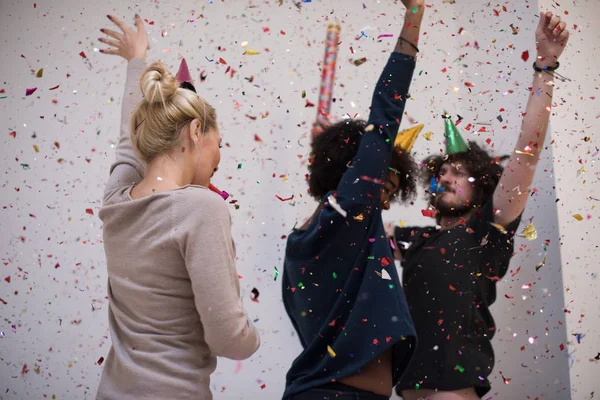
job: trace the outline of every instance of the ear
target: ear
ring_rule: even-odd
[[[200,141],[202,136],[201,129],[201,125],[199,121],[200,120],[195,119],[190,122],[190,123],[188,127],[188,131],[187,133],[189,137],[190,142],[194,144],[198,144]]]

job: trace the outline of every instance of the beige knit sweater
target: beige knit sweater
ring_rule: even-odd
[[[216,355],[233,359],[249,358],[259,348],[259,334],[249,319],[240,301],[238,276],[235,267],[235,251],[231,235],[231,219],[226,202],[218,195],[203,187],[192,185],[134,200],[130,196],[131,189],[143,178],[145,166],[132,147],[129,136],[129,119],[135,107],[141,100],[140,79],[147,66],[142,59],[133,59],[128,65],[123,103],[120,136],[99,216],[103,223],[103,233],[108,272],[109,320],[112,345],[106,361],[97,395],[97,399],[211,399],[210,376],[216,367]]]

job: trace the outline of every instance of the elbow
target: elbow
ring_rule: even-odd
[[[221,332],[216,332],[210,341],[207,337],[207,342],[212,352],[217,356],[235,360],[244,360],[249,358],[257,351],[260,346],[260,335],[255,327],[249,320],[244,328],[233,335],[225,335]]]

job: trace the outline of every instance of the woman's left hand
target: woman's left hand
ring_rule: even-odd
[[[118,55],[129,61],[135,58],[145,59],[147,51],[149,48],[149,43],[147,34],[145,30],[144,23],[140,16],[136,14],[135,19],[135,24],[137,31],[131,28],[114,16],[107,16],[123,33],[116,32],[108,29],[102,29],[100,31],[115,39],[101,38],[97,39],[101,42],[113,47],[109,49],[102,49],[99,51],[105,54]]]
[[[540,20],[536,32],[537,53],[538,57],[536,62],[539,67],[554,66],[565,49],[569,36],[569,32],[564,21],[561,21],[560,16],[554,15],[550,11],[540,14]]]

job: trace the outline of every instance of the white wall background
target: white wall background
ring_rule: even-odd
[[[135,11],[154,23],[147,26],[152,44],[148,60],[162,59],[175,73],[182,55],[186,57],[199,92],[216,106],[226,147],[215,184],[233,195],[232,212],[246,306],[262,332],[262,347],[252,359],[239,363],[220,359],[212,384],[216,399],[278,399],[283,391],[285,372],[301,348],[281,304],[280,280],[274,281],[274,267],[281,271],[285,237],[297,221],[309,215],[316,204],[306,196],[307,132],[317,110],[305,107],[307,99],[316,104],[327,19],[343,23],[333,114],[367,117],[372,88],[396,39],[374,40],[380,33],[398,34],[404,13],[400,1],[316,0],[296,6],[289,0],[115,1],[35,0],[31,2],[0,0],[0,106],[1,152],[0,243],[2,280],[0,284],[0,399],[93,399],[102,368],[97,361],[108,353],[106,274],[98,210],[118,134],[119,112],[125,74],[124,61],[97,53],[99,29],[109,25],[104,15],[111,13],[131,22]],[[600,388],[599,335],[597,204],[599,200],[597,158],[599,52],[600,34],[595,21],[600,13],[599,1],[564,0],[543,5],[567,19],[573,34],[560,71],[574,81],[558,84],[551,127],[522,226],[532,220],[540,236],[534,242],[519,238],[510,271],[499,286],[499,298],[493,309],[499,331],[494,341],[498,361],[492,376],[493,388],[488,397],[496,399],[591,399]],[[431,0],[420,45],[421,53],[403,126],[422,121],[433,134],[430,141],[420,138],[414,148],[418,159],[442,149],[442,110],[461,115],[463,134],[482,143],[488,140],[498,154],[512,151],[524,109],[535,50],[533,35],[539,5],[534,1],[497,2],[458,0],[453,5]],[[384,218],[409,224],[431,223],[419,214],[425,203],[422,196],[413,208],[395,207]],[[260,55],[243,56],[242,41]],[[252,288],[260,290],[259,303],[249,301]],[[349,61],[364,57],[369,60],[358,68]],[[520,59],[525,49],[532,55],[527,63]],[[33,95],[25,96],[26,88],[38,87]],[[203,83],[198,82],[202,70],[209,76]],[[295,197],[283,203],[274,196]],[[362,30],[369,37],[356,40]],[[535,271],[545,256],[547,264]],[[225,74],[229,65],[237,73]],[[511,23],[520,30],[513,36]],[[465,132],[468,122],[476,128]],[[43,67],[42,78],[34,75]]]

